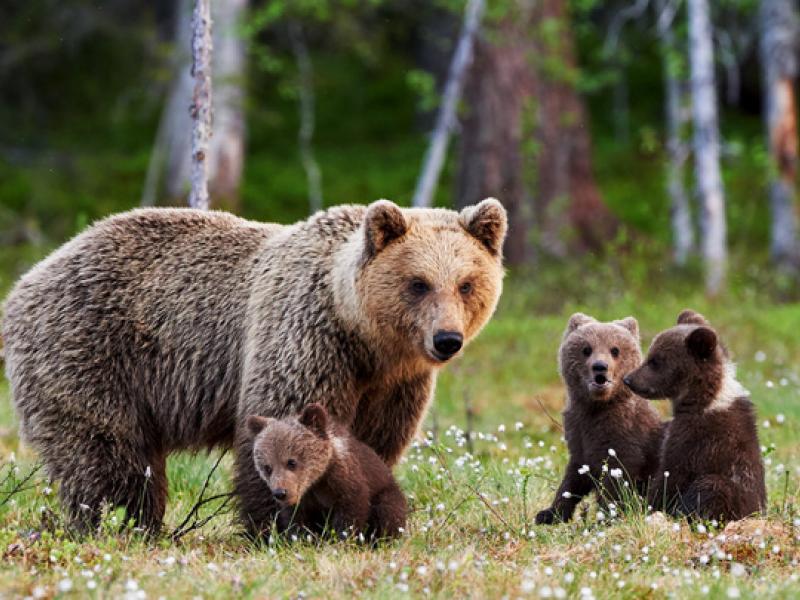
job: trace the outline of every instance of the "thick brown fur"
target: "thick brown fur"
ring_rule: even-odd
[[[636,392],[650,399],[670,398],[674,416],[665,435],[658,474],[651,489],[650,503],[655,510],[705,519],[736,520],[764,510],[766,505],[764,473],[757,433],[755,411],[746,391],[735,379],[735,368],[707,320],[696,312],[687,310],[680,314],[677,325],[659,334],[653,341],[644,364],[626,378],[626,383]]]
[[[323,403],[333,417],[393,466],[411,441],[430,401],[437,371],[450,356],[436,355],[434,338],[441,329],[456,333],[466,345],[491,317],[501,291],[503,271],[499,252],[506,229],[506,214],[499,202],[489,199],[460,213],[438,209],[402,209],[385,200],[367,206],[337,206],[291,226],[255,223],[224,213],[177,209],[136,210],[101,221],[53,253],[21,278],[7,299],[2,333],[13,397],[26,440],[38,449],[51,477],[61,481],[60,496],[75,519],[95,524],[103,500],[126,507],[141,525],[157,530],[162,520],[167,495],[166,458],[173,451],[234,446],[237,454],[235,480],[243,522],[254,532],[273,519],[274,508],[265,500],[269,492],[253,465],[251,439],[244,426],[246,415],[286,416],[313,402]]]
[[[643,399],[633,394],[622,382],[624,375],[640,365],[642,357],[640,348],[638,324],[633,317],[604,324],[582,313],[576,313],[570,318],[559,352],[560,373],[567,389],[568,403],[563,415],[564,430],[570,456],[564,477],[552,505],[536,515],[536,524],[542,524],[569,521],[581,499],[596,490],[602,503],[621,500],[624,496],[625,485],[634,486],[627,488],[643,493],[656,471],[663,425],[657,412]],[[622,469],[622,477],[610,477],[611,469]]]
[[[399,536],[405,527],[407,512],[407,503],[389,468],[374,451],[351,435],[344,427],[331,423],[326,410],[319,404],[311,404],[297,417],[288,417],[280,420],[256,416],[248,416],[248,428],[253,438],[253,459],[257,470],[270,489],[280,508],[276,521],[278,531],[301,530],[319,533],[331,530],[340,536],[363,536],[371,540]]]

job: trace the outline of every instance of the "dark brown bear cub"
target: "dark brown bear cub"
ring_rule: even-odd
[[[280,533],[295,528],[321,533],[332,530],[338,534],[361,535],[373,539],[399,536],[406,524],[407,503],[389,468],[372,449],[352,436],[345,428],[332,423],[323,405],[314,403],[306,406],[300,415],[279,420],[258,416],[248,416],[247,425],[253,439],[253,457],[257,471],[267,484],[274,499],[280,508],[276,524]]]
[[[658,473],[650,493],[650,503],[655,510],[665,510],[673,515],[684,515],[706,519],[737,520],[765,509],[766,501],[764,473],[757,434],[755,411],[746,391],[735,378],[735,370],[716,334],[704,317],[687,309],[678,318],[678,325],[659,334],[652,343],[645,363],[625,378],[625,383],[636,393],[651,399],[670,398],[675,419],[667,426]]]
[[[632,393],[622,382],[623,376],[640,365],[642,359],[637,321],[632,317],[604,324],[578,312],[570,318],[559,352],[560,372],[567,389],[567,407],[563,414],[564,429],[570,457],[564,477],[552,505],[536,515],[536,524],[546,524],[570,520],[576,507],[582,498],[597,488],[602,501],[618,501],[626,488],[632,486],[642,494],[658,465],[658,453],[663,427],[659,416],[649,403]]]

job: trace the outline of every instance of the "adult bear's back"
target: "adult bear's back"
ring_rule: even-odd
[[[69,435],[70,424],[81,423],[80,434],[85,435],[88,424],[96,434],[113,436],[134,431],[143,437],[159,437],[166,452],[172,448],[230,443],[239,379],[240,332],[247,303],[253,262],[266,240],[283,227],[250,222],[225,213],[172,209],[133,210],[101,221],[59,249],[24,275],[8,297],[3,325],[8,375],[25,434],[37,447],[50,443],[55,429]]]

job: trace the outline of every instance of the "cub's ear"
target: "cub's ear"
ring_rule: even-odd
[[[583,313],[578,312],[573,314],[568,321],[567,327],[564,333],[565,338],[581,326],[588,324],[598,322],[594,318]]]
[[[677,321],[677,325],[688,324],[702,325],[706,326],[710,324],[701,314],[693,310],[689,309],[684,309],[679,315]]]
[[[492,256],[500,256],[502,252],[502,247],[507,231],[507,214],[505,209],[499,201],[493,198],[488,198],[475,205],[464,208],[459,215],[459,221],[466,231],[482,243]]]
[[[251,438],[255,438],[261,431],[267,427],[273,419],[261,416],[253,415],[247,416],[246,423],[247,429],[250,434]]]
[[[638,340],[640,336],[638,322],[634,317],[630,316],[623,319],[614,321],[615,324],[620,326],[626,329]]]
[[[328,414],[326,409],[321,404],[313,403],[305,407],[299,417],[299,422],[306,427],[322,438],[328,438],[327,430]]]
[[[689,353],[697,359],[702,360],[706,360],[713,356],[717,345],[717,334],[710,328],[701,326],[690,333],[687,337],[685,342]]]
[[[369,258],[373,257],[383,250],[389,243],[402,237],[408,231],[408,223],[401,209],[393,203],[387,200],[379,200],[369,205],[365,218],[365,231],[366,253]]]

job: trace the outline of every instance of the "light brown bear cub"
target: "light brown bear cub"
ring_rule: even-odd
[[[253,458],[256,469],[269,488],[279,507],[276,523],[279,533],[295,528],[320,533],[332,530],[339,534],[365,535],[369,539],[396,537],[402,532],[406,521],[407,503],[389,468],[372,449],[352,436],[345,428],[333,423],[322,405],[315,403],[306,406],[299,416],[280,419],[252,416],[247,418],[247,426],[253,438]]]
[[[645,363],[626,377],[624,382],[636,393],[651,399],[670,398],[675,418],[667,427],[657,476],[651,489],[650,504],[657,510],[664,510],[674,515],[684,515],[708,519],[736,520],[764,510],[766,503],[766,490],[754,409],[747,392],[735,378],[735,369],[717,335],[703,316],[691,310],[681,312],[676,326],[659,334],[652,343]]]
[[[568,403],[563,415],[565,435],[570,454],[566,472],[552,505],[536,515],[536,524],[547,524],[570,520],[578,503],[593,490],[597,490],[602,501],[619,501],[625,487],[633,485],[638,492],[644,493],[650,479],[655,473],[658,463],[658,453],[663,427],[660,416],[645,400],[633,394],[622,382],[624,375],[639,366],[642,359],[637,321],[631,317],[605,324],[581,313],[576,313],[569,320],[559,352],[559,369],[567,389]]]

